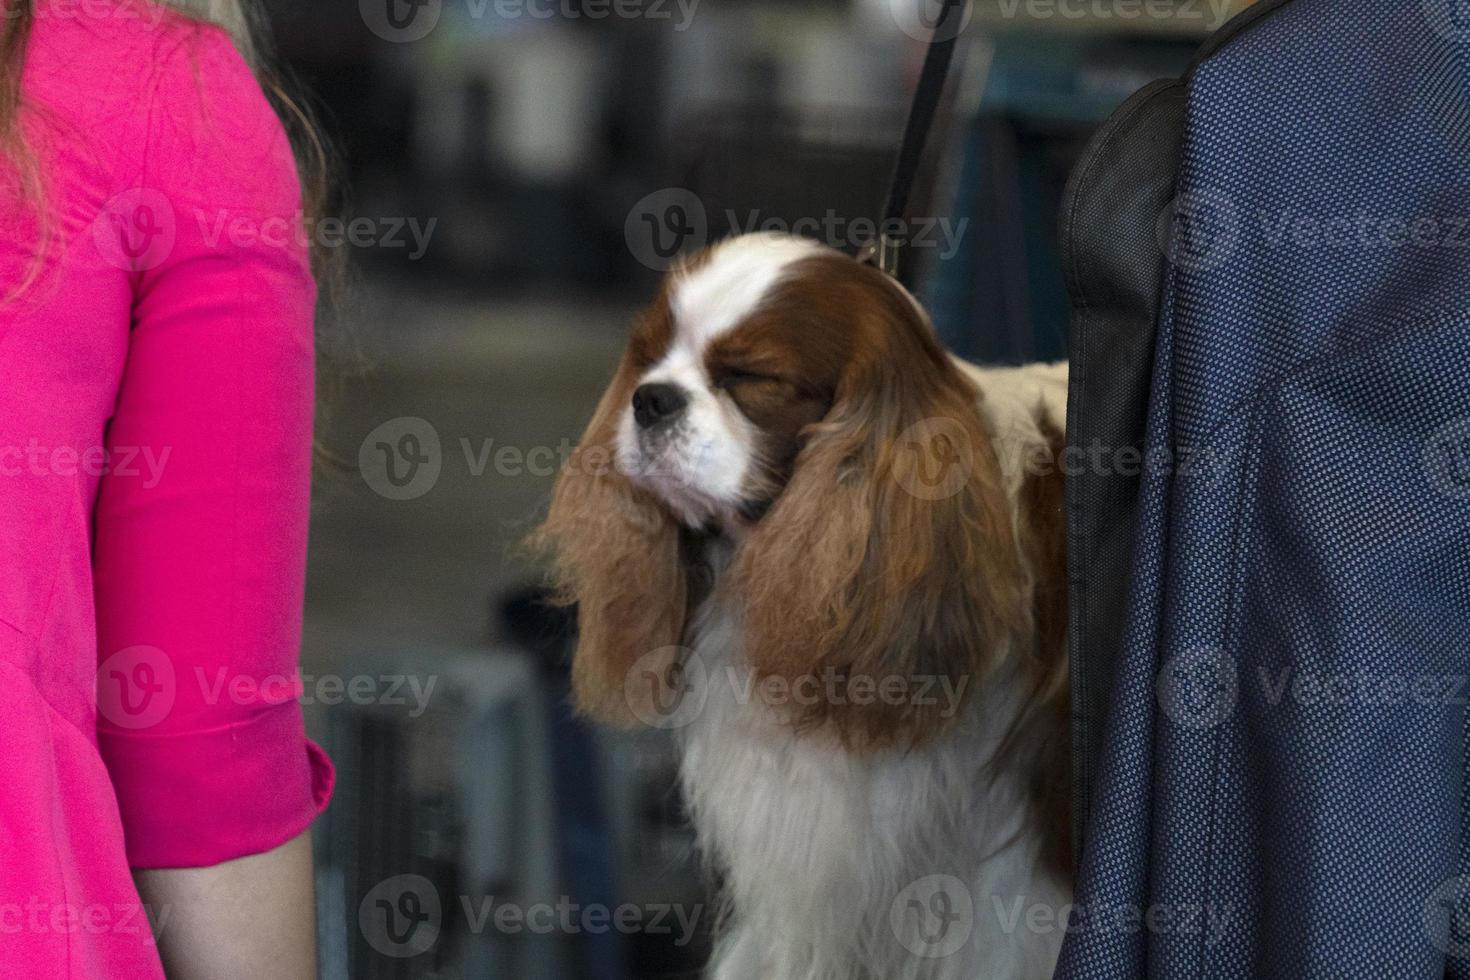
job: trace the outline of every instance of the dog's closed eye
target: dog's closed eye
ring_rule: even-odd
[[[714,377],[714,386],[720,390],[730,390],[741,387],[762,384],[778,384],[783,383],[781,378],[751,370],[731,369],[724,369],[717,372]]]

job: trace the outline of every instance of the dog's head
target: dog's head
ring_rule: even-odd
[[[791,236],[762,234],[735,238],[698,254],[669,276],[656,302],[638,321],[619,369],[559,484],[542,538],[554,547],[563,592],[579,604],[581,638],[574,672],[578,702],[587,712],[617,723],[640,715],[630,700],[629,670],[673,665],[688,613],[690,544],[702,535],[725,535],[735,554],[721,587],[736,596],[744,658],[760,678],[818,682],[818,690],[950,680],[964,687],[1028,621],[1014,522],[993,446],[977,412],[978,393],[942,349],[918,303],[889,277],[834,250]],[[943,730],[949,718],[916,698],[820,698],[787,708],[795,725],[829,726],[848,742],[911,745]]]

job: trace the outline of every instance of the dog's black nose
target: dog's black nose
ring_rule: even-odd
[[[675,385],[662,383],[643,384],[636,389],[632,398],[635,420],[641,428],[648,429],[666,421],[681,412],[688,405],[688,398],[684,390]]]

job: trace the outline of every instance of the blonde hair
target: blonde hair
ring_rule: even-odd
[[[257,8],[247,7],[238,0],[162,0],[169,6],[197,20],[213,23],[225,29],[232,37],[243,55],[254,65],[255,61],[255,41],[258,25],[252,22],[252,15]]]

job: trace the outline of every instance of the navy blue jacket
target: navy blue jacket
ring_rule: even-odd
[[[1295,0],[1273,4],[1199,62],[1176,100],[1184,122],[1164,235],[1163,290],[1133,299],[1156,327],[1146,385],[1145,468],[1126,514],[1131,567],[1112,638],[1098,635],[1097,611],[1073,607],[1078,703],[1080,862],[1076,909],[1057,975],[1064,980],[1239,978],[1435,980],[1470,977],[1470,854],[1466,774],[1470,661],[1470,4],[1459,0]],[[1074,395],[1107,389],[1107,356],[1074,338]],[[1098,484],[1095,473],[1073,487],[1073,546],[1095,547],[1110,531],[1081,516]],[[1087,576],[1074,554],[1074,601]]]

